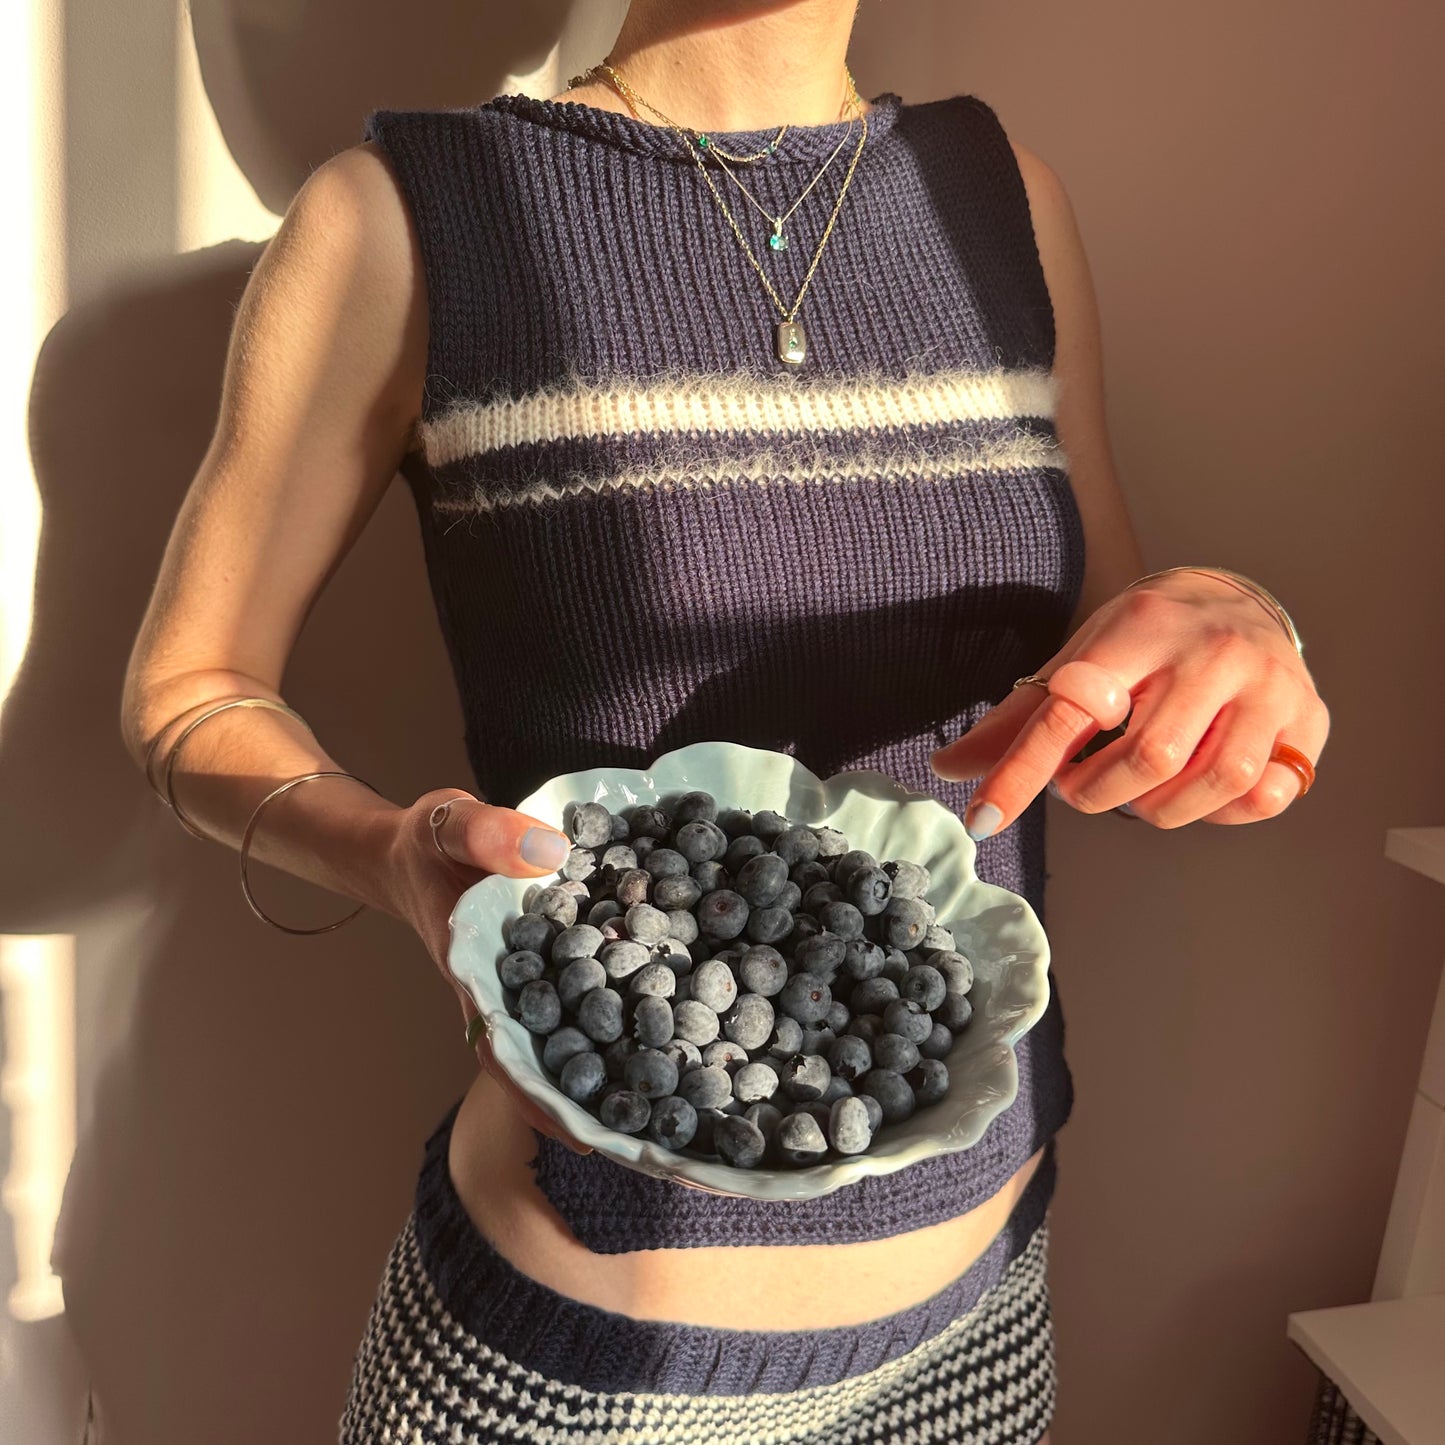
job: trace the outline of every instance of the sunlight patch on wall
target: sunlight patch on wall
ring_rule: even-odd
[[[8,1116],[11,1147],[7,1170],[0,1182],[0,1205],[9,1217],[15,1246],[17,1277],[6,1304],[15,1320],[34,1321],[64,1313],[61,1282],[49,1264],[57,1219],[76,1141],[75,1020],[75,937],[71,935],[0,935],[0,1017],[3,1021],[3,1062],[0,1066],[0,1104]]]

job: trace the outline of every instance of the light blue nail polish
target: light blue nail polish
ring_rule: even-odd
[[[519,851],[525,862],[537,867],[558,868],[570,853],[570,845],[562,834],[547,828],[532,826],[525,831],[520,840]]]
[[[1060,801],[1064,801],[1056,780],[1050,779],[1046,786],[1047,793],[1052,797]]]
[[[1137,817],[1138,815],[1131,802],[1127,802],[1117,806],[1115,811],[1129,817]]]
[[[990,803],[983,803],[971,812],[971,820],[965,824],[967,835],[976,842],[983,840],[996,832],[1002,820],[1001,809]]]

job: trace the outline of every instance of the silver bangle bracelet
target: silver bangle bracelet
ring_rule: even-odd
[[[1262,585],[1243,574],[1221,567],[1194,565],[1181,565],[1150,573],[1129,584],[1130,589],[1152,580],[1183,572],[1194,572],[1224,578],[1255,599],[1279,624],[1285,632],[1297,654],[1303,656],[1304,645],[1292,618],[1280,602]]]

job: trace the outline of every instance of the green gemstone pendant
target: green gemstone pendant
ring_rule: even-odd
[[[777,357],[780,361],[790,365],[802,365],[806,355],[806,341],[802,326],[797,321],[783,321],[777,324],[775,336]]]
[[[778,219],[775,223],[774,233],[768,239],[768,244],[773,251],[780,252],[788,248],[788,238],[781,232],[782,220]]]

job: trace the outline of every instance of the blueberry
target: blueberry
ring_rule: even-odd
[[[675,910],[691,910],[703,895],[703,888],[692,876],[662,878],[656,882],[653,892],[652,903],[654,907],[669,913]]]
[[[579,803],[573,810],[568,827],[568,834],[575,843],[584,848],[595,849],[612,842],[612,816],[604,805],[594,802]]]
[[[654,1048],[642,1047],[625,1062],[624,1079],[628,1087],[649,1098],[659,1098],[674,1092],[679,1081],[678,1067],[669,1056]]]
[[[783,951],[794,952],[801,943],[821,932],[821,926],[815,917],[809,914],[800,912],[793,915],[791,930],[782,943]]]
[[[622,1080],[626,1062],[641,1047],[629,1034],[623,1034],[603,1047],[601,1054],[605,1064],[608,1078],[615,1081]]]
[[[749,948],[740,961],[737,971],[744,987],[754,994],[770,998],[781,990],[788,978],[788,966],[782,955],[776,948],[759,944]]]
[[[899,997],[897,985],[885,976],[863,979],[855,985],[850,996],[850,1004],[855,1016],[862,1014],[881,1014],[888,1004]]]
[[[845,898],[864,916],[872,916],[883,912],[889,904],[891,895],[891,881],[881,868],[874,866],[865,866],[856,869],[849,874],[844,889]]]
[[[676,986],[676,973],[664,963],[649,962],[644,968],[631,975],[628,982],[631,996],[651,995],[665,999],[673,997]]]
[[[870,1013],[861,1013],[852,1018],[846,1028],[845,1033],[862,1039],[871,1046],[878,1036],[886,1030],[881,1016]]]
[[[754,835],[748,835],[733,837],[721,861],[733,875],[737,876],[748,861],[767,852],[766,845]],[[786,864],[782,870],[786,878]]]
[[[734,875],[734,890],[752,907],[762,908],[773,904],[788,878],[788,865],[774,852],[761,852],[741,862]]]
[[[752,825],[752,816],[749,810],[737,807],[721,808],[715,820],[731,840],[751,835]]]
[[[776,1136],[778,1151],[791,1164],[806,1165],[817,1162],[825,1156],[827,1149],[827,1139],[817,1119],[811,1113],[801,1110],[785,1116],[778,1125]]]
[[[936,1102],[944,1097],[948,1091],[949,1076],[946,1064],[940,1059],[924,1058],[906,1075],[907,1081],[914,1090],[917,1104],[924,1105]]]
[[[786,1015],[777,1014],[775,1018],[773,1031],[765,1047],[768,1055],[782,1060],[800,1051],[802,1044],[804,1031],[802,1025],[796,1020]]]
[[[674,991],[671,1002],[674,1009],[681,1003],[692,999],[692,980],[690,972],[677,975]]]
[[[936,1013],[937,1020],[956,1033],[966,1027],[972,1017],[973,1009],[971,1001],[967,995],[950,991],[946,993],[943,1001]]]
[[[881,866],[892,882],[892,896],[896,898],[923,898],[926,894],[931,881],[928,869],[922,865],[906,859],[884,861]]]
[[[762,1101],[750,1105],[745,1108],[743,1117],[748,1118],[757,1125],[767,1139],[771,1141],[784,1116],[782,1111],[772,1102]]]
[[[621,917],[624,911],[620,903],[614,897],[600,899],[593,903],[586,916],[585,922],[601,929],[604,924],[614,919]],[[603,928],[604,938],[609,936]]]
[[[702,1050],[703,1066],[718,1065],[728,1069],[730,1073],[748,1062],[747,1049],[729,1039],[721,1038],[706,1045]]]
[[[952,932],[935,921],[926,932],[920,946],[927,952],[942,950],[953,951],[956,947],[956,941]]]
[[[928,965],[942,974],[948,992],[966,993],[972,988],[974,972],[971,962],[961,953],[950,949],[934,951],[926,957]]]
[[[672,1040],[674,1033],[673,1007],[664,997],[645,995],[638,998],[633,1012],[632,1027],[633,1036],[643,1048],[661,1049]]]
[[[862,941],[864,922],[862,913],[850,902],[838,900],[826,904],[816,912],[823,929],[846,941]],[[833,887],[837,885],[828,884],[819,886]]]
[[[788,828],[789,822],[787,818],[773,810],[761,810],[753,812],[752,825],[753,833],[770,846],[775,839]]]
[[[556,987],[563,1008],[570,1012],[575,1011],[582,997],[594,989],[606,987],[608,976],[602,964],[596,958],[581,958],[568,963],[561,971]]]
[[[627,819],[621,813],[613,813],[611,817],[611,837],[613,842],[625,842],[629,837],[631,829]]]
[[[923,901],[916,899],[897,899],[889,902],[885,911],[887,941],[894,947],[905,950],[913,948],[921,941],[930,921]]]
[[[750,911],[745,929],[746,937],[752,942],[762,944],[774,944],[788,937],[794,926],[792,913],[785,906],[774,905]]]
[[[626,924],[630,936],[634,941],[646,945],[658,944],[669,935],[669,924],[666,913],[648,903],[638,903],[627,909]]]
[[[630,1134],[637,1134],[647,1127],[651,1110],[648,1098],[635,1090],[624,1088],[602,1099],[599,1110],[601,1121],[609,1127]]]
[[[697,965],[693,971],[692,998],[707,1006],[720,1015],[732,1007],[738,996],[737,982],[730,964],[722,959],[715,957]]]
[[[700,936],[696,918],[688,907],[667,910],[667,917],[669,921],[669,936],[688,946],[696,941]]]
[[[746,993],[738,996],[722,1020],[723,1031],[729,1039],[746,1050],[760,1049],[771,1038],[776,1013],[768,998],[756,993]]]
[[[801,1102],[820,1098],[827,1087],[832,1072],[826,1059],[821,1055],[799,1053],[784,1062],[780,1075],[780,1085],[782,1092],[792,1099]]]
[[[571,1055],[563,1062],[559,1071],[561,1091],[569,1098],[579,1103],[586,1103],[599,1096],[607,1080],[607,1072],[603,1057],[595,1052],[582,1052]]]
[[[533,951],[547,958],[553,939],[558,931],[544,915],[529,912],[512,919],[504,930],[506,945],[513,951]]]
[[[675,849],[665,846],[656,846],[641,860],[642,866],[655,880],[667,877],[679,877],[688,875],[691,865],[688,859]]]
[[[913,964],[907,953],[889,945],[885,950],[885,959],[881,976],[900,986]],[[886,919],[880,916],[879,922],[886,926]]]
[[[837,935],[824,930],[800,942],[794,950],[794,958],[800,971],[808,972],[830,983],[845,958],[846,942]]]
[[[525,889],[522,900],[522,908],[524,912],[533,911],[535,902],[543,889],[543,884],[534,882]],[[503,924],[504,939],[506,935],[507,925]]]
[[[876,1068],[903,1075],[919,1063],[919,1052],[916,1044],[900,1034],[885,1032],[873,1042],[872,1051]]]
[[[651,962],[664,964],[676,975],[690,974],[693,968],[693,961],[688,945],[677,939],[669,937],[654,945],[648,950]]]
[[[821,825],[815,829],[819,846],[818,858],[830,861],[834,861],[848,852],[848,841],[845,835],[838,830],[826,825]]]
[[[878,860],[866,850],[858,849],[849,851],[835,858],[831,872],[832,879],[846,891],[849,879],[855,870],[865,867],[877,867]]]
[[[631,844],[638,859],[640,869],[646,858],[656,847],[661,846],[661,838],[649,836],[640,836],[632,839]]]
[[[616,980],[624,979],[636,973],[651,961],[650,951],[643,945],[630,940],[621,940],[605,944],[599,954],[599,959],[609,979]]]
[[[778,996],[780,1010],[789,1017],[796,1020],[801,1024],[816,1024],[826,1017],[832,1002],[832,995],[828,984],[821,979],[806,972],[800,972],[793,975],[786,983]]]
[[[842,970],[849,977],[860,980],[876,977],[882,973],[885,961],[885,951],[877,944],[865,938],[858,937],[850,939],[845,943]]]
[[[943,1023],[935,1021],[928,1038],[918,1045],[920,1055],[925,1058],[938,1059],[945,1059],[952,1049],[954,1039],[952,1031]]]
[[[690,875],[704,894],[729,888],[732,883],[732,878],[726,867],[718,860],[710,860],[692,865]]]
[[[560,999],[554,986],[544,979],[537,979],[525,984],[519,991],[517,1007],[520,1020],[525,1028],[534,1033],[546,1034],[557,1028],[561,1022],[562,1008]]]
[[[533,906],[534,910],[556,923],[562,928],[569,927],[577,921],[578,911],[578,899],[569,891],[557,885],[553,885],[543,889],[536,899]]]
[[[671,816],[674,826],[679,827],[694,820],[702,820],[715,823],[719,814],[719,807],[715,796],[704,790],[692,790],[679,795],[672,804]]]
[[[841,1035],[845,1032],[852,1017],[851,1009],[837,995],[837,987],[834,988],[835,997],[823,1024],[836,1035]]]
[[[615,881],[618,873],[631,873],[637,866],[637,854],[627,846],[626,842],[615,842],[603,854],[603,867],[613,869],[613,877]]]
[[[842,897],[842,890],[834,883],[827,880],[810,885],[805,891],[800,889],[800,906],[802,910],[811,913],[823,923],[823,911],[831,904],[839,902]]]
[[[854,1092],[852,1083],[832,1074],[822,1094],[817,1102],[830,1106],[837,1098],[851,1096]]]
[[[623,1001],[621,995],[611,988],[598,988],[583,996],[577,1008],[578,1027],[590,1038],[599,1043],[611,1043],[621,1036],[623,1029]]]
[[[533,950],[518,950],[505,956],[498,965],[499,977],[505,986],[512,989],[519,989],[530,982],[541,978],[546,965],[541,955]]]
[[[687,1100],[675,1094],[670,1094],[653,1102],[647,1129],[648,1134],[655,1142],[674,1149],[681,1149],[691,1142],[697,1129],[697,1112]]]
[[[883,1122],[883,1113],[882,1108],[878,1101],[870,1095],[857,1092],[855,1088],[855,1097],[859,1098],[864,1105],[868,1115],[871,1132],[876,1134]]]
[[[566,1061],[577,1054],[593,1051],[593,1043],[578,1029],[569,1025],[557,1028],[544,1040],[542,1057],[544,1065],[551,1074],[559,1074]]]
[[[857,1080],[873,1066],[872,1053],[869,1044],[865,1039],[852,1035],[844,1035],[836,1040],[829,1050],[828,1059],[833,1074],[850,1082]]]
[[[811,862],[817,859],[819,852],[819,841],[813,829],[802,825],[795,825],[787,828],[777,835],[772,843],[772,851],[791,868],[798,864]]]
[[[824,1024],[816,1026],[803,1026],[803,1036],[799,1051],[808,1054],[814,1053],[826,1056],[836,1039],[836,1034]]]
[[[899,985],[900,997],[917,1003],[923,1011],[932,1011],[941,1003],[946,990],[945,976],[938,970],[927,964],[911,967]]]
[[[749,913],[749,907],[745,899],[736,892],[726,888],[705,893],[696,908],[700,930],[705,935],[720,939],[734,939],[744,932]]]
[[[902,1122],[911,1116],[914,1111],[916,1103],[913,1091],[901,1074],[890,1070],[875,1067],[856,1082],[856,1093],[869,1095],[876,1099],[882,1111],[883,1120],[888,1123]]]
[[[756,1124],[740,1114],[719,1119],[714,1127],[714,1149],[725,1162],[737,1168],[753,1168],[761,1163],[766,1149],[766,1138]]]
[[[579,901],[579,907],[581,902],[590,898],[590,890],[586,882],[573,879],[565,879],[561,882],[554,885],[573,894]]]
[[[722,1065],[705,1065],[690,1069],[681,1074],[676,1085],[676,1092],[693,1105],[695,1109],[719,1108],[733,1097],[733,1078]]]
[[[701,863],[720,859],[727,849],[726,835],[713,823],[694,819],[684,824],[676,833],[673,846],[687,861],[690,866]]]
[[[840,1154],[857,1154],[866,1150],[872,1138],[869,1113],[863,1101],[858,1096],[844,1096],[833,1101],[830,1108],[828,1131],[829,1141]]]
[[[600,929],[585,923],[564,928],[553,940],[550,957],[554,963],[565,964],[577,959],[593,958],[597,956],[605,941]]]
[[[617,900],[624,910],[633,906],[645,903],[651,895],[653,884],[652,875],[642,868],[634,868],[618,874],[614,884],[614,892]]]
[[[757,1061],[746,1063],[732,1075],[733,1096],[746,1105],[769,1099],[777,1092],[780,1081],[779,1074],[765,1063]]]
[[[622,811],[629,825],[629,837],[634,840],[641,837],[664,838],[668,830],[668,820],[666,814],[658,807],[648,804],[635,804]]]
[[[914,1044],[921,1044],[932,1033],[933,1019],[912,1000],[900,998],[889,1003],[882,1012],[886,1032],[897,1034]]]
[[[701,1052],[697,1045],[690,1041],[674,1035],[672,1039],[660,1046],[662,1052],[668,1055],[677,1066],[680,1075],[692,1068],[700,1066],[702,1062]]]
[[[716,1011],[694,998],[677,1003],[674,1009],[674,1027],[676,1037],[686,1040],[700,1047],[709,1043],[718,1037],[721,1025]]]
[[[790,879],[784,886],[771,907],[785,909],[791,914],[801,910],[802,891],[798,885]]]

